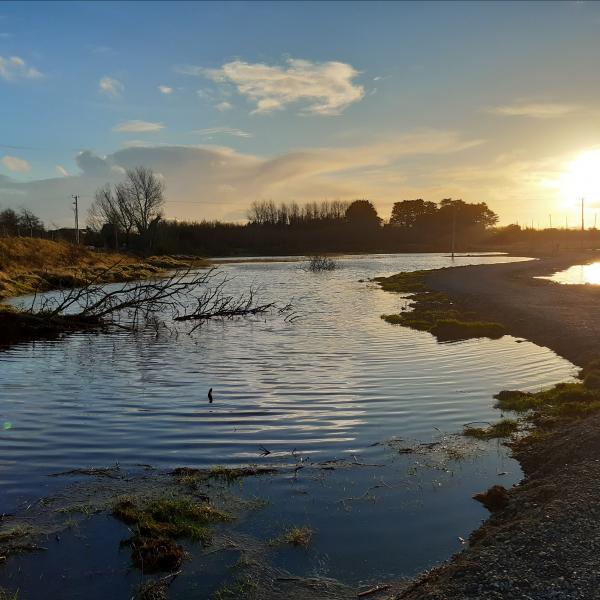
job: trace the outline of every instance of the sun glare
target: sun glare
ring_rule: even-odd
[[[585,151],[567,165],[567,169],[560,179],[559,185],[562,198],[566,203],[571,204],[578,202],[583,198],[588,203],[596,203],[600,201],[600,149]]]

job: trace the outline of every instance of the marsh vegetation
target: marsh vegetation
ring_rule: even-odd
[[[504,326],[495,322],[480,321],[474,312],[461,309],[444,294],[427,289],[425,282],[426,272],[417,272],[401,273],[388,277],[379,277],[374,279],[384,290],[408,295],[410,309],[398,314],[385,314],[380,317],[390,324],[403,326],[422,331],[427,331],[436,337],[440,341],[455,341],[486,337],[492,339],[501,338],[506,332]]]

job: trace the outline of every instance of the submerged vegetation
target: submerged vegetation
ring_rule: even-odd
[[[282,543],[298,547],[303,547],[305,548],[309,546],[313,536],[313,530],[308,527],[305,526],[301,527],[293,527],[285,531],[279,540]]]
[[[483,440],[488,440],[492,439],[509,437],[518,431],[519,427],[518,421],[513,419],[503,419],[500,421],[493,424],[486,428],[475,427],[469,426],[465,426],[463,433],[465,436]]]
[[[184,549],[174,541],[181,538],[207,543],[210,539],[209,525],[218,522],[229,521],[232,517],[207,503],[200,503],[193,498],[182,496],[155,499],[145,503],[133,498],[124,498],[117,501],[113,507],[112,513],[114,517],[132,527],[133,536],[122,543],[131,547],[132,553],[132,564],[148,573],[160,571],[174,571],[179,568],[185,556]]]
[[[311,272],[323,272],[336,270],[338,266],[336,261],[332,258],[328,256],[322,255],[314,255],[309,258],[308,265],[308,270]]]
[[[385,291],[407,294],[412,310],[396,314],[381,315],[382,320],[394,325],[400,325],[414,329],[431,333],[440,341],[454,341],[484,337],[495,339],[502,337],[506,332],[504,326],[498,323],[478,320],[475,314],[458,308],[445,294],[428,290],[425,284],[425,271],[414,271],[416,272],[401,273],[388,277],[379,277],[374,279]]]

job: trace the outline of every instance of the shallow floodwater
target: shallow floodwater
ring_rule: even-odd
[[[555,273],[550,276],[538,277],[541,279],[547,279],[561,284],[580,285],[600,285],[600,262],[578,265],[574,265],[562,271]]]
[[[496,482],[508,486],[520,478],[519,468],[497,441],[446,458],[398,453],[398,448],[417,442],[431,442],[462,429],[465,422],[498,420],[492,395],[505,388],[535,390],[574,376],[575,367],[547,349],[510,337],[440,344],[429,334],[386,324],[379,315],[399,311],[407,303],[400,295],[384,292],[368,280],[378,275],[464,264],[503,262],[516,259],[498,256],[457,257],[454,261],[442,254],[356,256],[339,258],[339,269],[331,273],[311,274],[293,262],[224,264],[233,291],[259,285],[261,299],[292,303],[302,318],[291,324],[276,316],[258,319],[208,323],[193,334],[78,334],[59,341],[24,344],[0,353],[0,420],[6,427],[0,430],[0,511],[8,511],[43,495],[65,482],[48,474],[80,467],[149,464],[159,468],[245,464],[291,464],[309,458],[312,463],[338,458],[382,466],[331,471],[318,476],[251,478],[244,481],[239,494],[268,499],[266,508],[237,526],[242,533],[269,540],[287,525],[308,525],[316,531],[310,551],[274,551],[269,560],[295,574],[333,577],[352,584],[389,577],[411,576],[460,550],[459,536],[465,538],[487,514],[470,496]],[[171,588],[173,598],[204,597],[223,579],[223,570],[234,560],[228,555],[220,571],[213,564],[194,570],[194,560]],[[111,567],[111,597],[127,598],[136,575],[128,570],[126,553],[105,560]],[[0,584],[18,583],[27,598],[44,597],[27,576],[29,556],[20,561],[21,574],[0,570]],[[61,584],[62,598],[78,598],[86,558],[82,553],[78,567]],[[50,578],[56,569],[44,555],[30,564]],[[100,582],[85,598],[105,598],[107,591]],[[213,387],[214,404],[207,404],[208,388]],[[90,570],[99,568],[90,558]]]

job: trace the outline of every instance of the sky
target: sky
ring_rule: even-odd
[[[79,194],[83,220],[98,186],[122,179],[125,169],[140,165],[151,167],[165,179],[166,217],[183,220],[215,219],[243,222],[249,204],[257,199],[277,202],[370,199],[385,219],[395,201],[417,198],[436,201],[449,197],[487,204],[500,215],[500,223],[542,226],[577,222],[579,197],[584,194],[588,223],[600,205],[600,3],[590,2],[296,2],[5,2],[0,3],[0,207],[27,207],[41,216],[49,226],[72,224],[71,194]]]

